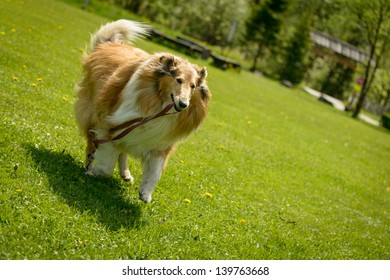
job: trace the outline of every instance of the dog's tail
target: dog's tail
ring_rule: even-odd
[[[118,43],[123,44],[130,43],[136,39],[141,38],[148,34],[148,26],[138,22],[127,20],[121,19],[104,25],[93,35],[91,40],[92,50],[94,50],[97,46],[106,42]]]

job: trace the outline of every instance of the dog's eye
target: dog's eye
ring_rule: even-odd
[[[182,84],[183,83],[183,79],[179,78],[176,79],[177,83]]]
[[[195,89],[195,84],[191,83],[191,86],[190,84],[191,89]]]

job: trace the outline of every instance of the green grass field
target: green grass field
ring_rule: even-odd
[[[183,143],[172,157],[149,205],[139,201],[137,188],[140,181],[140,162],[129,162],[137,181],[134,187],[122,181],[117,173],[113,178],[94,178],[85,176],[82,163],[84,143],[73,117],[74,88],[81,75],[80,57],[92,33],[107,20],[60,2],[43,0],[1,0],[0,6],[0,259],[386,259],[390,259],[390,133],[384,129],[372,127],[335,110],[297,89],[292,90],[282,87],[276,82],[244,72],[238,74],[215,69],[205,61],[190,59],[195,63],[208,66],[210,90],[214,93],[209,116],[202,128]],[[147,41],[140,41],[136,45],[148,51],[174,51]]]

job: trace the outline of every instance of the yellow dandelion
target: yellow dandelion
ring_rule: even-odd
[[[42,81],[44,79],[40,77],[39,78],[38,76],[37,81]]]
[[[228,152],[232,152],[230,150],[223,145],[222,145],[218,147],[222,150],[220,151]]]
[[[23,191],[19,188],[15,190],[17,191],[16,192],[20,193],[21,192]]]
[[[30,84],[34,87],[36,87],[38,85],[35,83]]]
[[[184,198],[184,202],[188,204],[192,203],[191,202],[191,200],[186,198],[185,200]]]
[[[209,198],[212,198],[214,196],[209,192],[205,192],[205,196]]]
[[[25,65],[23,65],[22,68],[25,69],[28,67]]]
[[[14,77],[13,75],[12,80],[16,81],[20,79],[19,78],[15,76]]]
[[[81,52],[84,52],[84,48],[79,48],[80,53]]]
[[[389,191],[390,191],[390,187],[387,187],[386,190]]]
[[[252,123],[251,119],[250,121],[249,119],[247,122],[248,125],[251,125]]]
[[[242,223],[246,223],[248,221],[244,219],[240,219],[240,221],[238,222]]]
[[[67,96],[63,96],[62,100],[65,101],[67,101]]]
[[[5,36],[6,34],[3,30],[2,32],[1,30],[0,35]]]
[[[10,32],[16,32],[16,29],[14,28],[10,30],[12,31]]]

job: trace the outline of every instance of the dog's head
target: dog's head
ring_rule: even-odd
[[[160,77],[159,82],[159,94],[164,101],[172,100],[174,104],[175,109],[179,112],[187,108],[190,104],[191,98],[197,87],[199,76],[198,71],[187,61],[170,54],[161,54],[159,58],[159,64],[156,70],[156,74]]]
[[[208,110],[208,105],[211,98],[211,94],[209,90],[206,82],[207,72],[206,68],[201,68],[196,65],[190,66],[195,70],[196,74],[196,86],[191,95],[190,104],[186,110],[177,115],[176,125],[174,131],[172,132],[174,137],[179,138],[186,137],[191,133],[196,130],[206,117]]]

